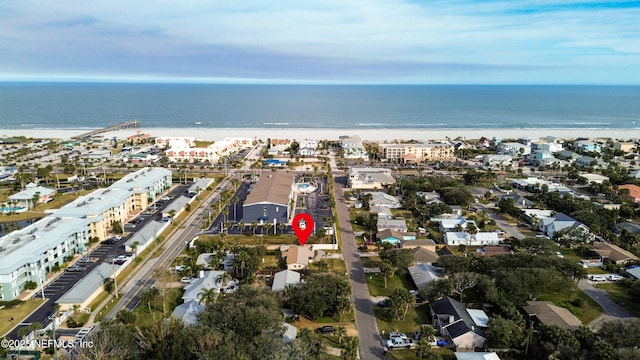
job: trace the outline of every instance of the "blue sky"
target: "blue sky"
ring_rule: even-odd
[[[466,0],[404,1],[398,0],[250,1],[169,1],[165,0],[53,1],[20,0],[0,2],[0,80],[69,80],[288,83],[527,84],[640,84],[640,1],[612,1],[604,2],[539,0],[474,1]]]

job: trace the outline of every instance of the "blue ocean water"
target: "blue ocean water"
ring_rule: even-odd
[[[140,120],[143,127],[178,128],[303,128],[351,129],[365,128],[416,129],[511,129],[515,128],[640,129],[640,87],[636,86],[352,86],[163,84],[36,83],[0,83],[0,129],[83,129],[104,127],[123,121],[135,119]]]

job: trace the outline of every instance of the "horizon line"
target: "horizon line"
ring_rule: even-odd
[[[601,86],[632,87],[638,87],[640,84],[612,83],[475,83],[471,82],[467,83],[431,83],[397,82],[349,82],[309,81],[240,81],[192,80],[170,79],[78,79],[0,79],[0,84],[109,84],[156,85],[240,85],[271,86],[546,86],[550,87],[557,86],[563,87],[576,86],[590,86],[597,87]]]

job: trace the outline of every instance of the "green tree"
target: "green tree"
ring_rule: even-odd
[[[522,330],[514,320],[505,319],[498,315],[494,317],[490,320],[489,325],[486,332],[488,341],[488,346],[494,348],[515,348],[522,344],[524,334]]]
[[[341,345],[342,343],[343,338],[346,334],[346,328],[343,326],[337,326],[335,330],[334,335],[338,337],[338,344]]]
[[[384,260],[386,261],[383,261],[380,267],[380,271],[384,278],[384,287],[387,288],[388,279],[394,275],[394,271],[395,271],[390,261]]]
[[[434,351],[429,341],[423,338],[418,341],[416,347],[416,354],[419,360],[440,360],[443,358],[439,354]]]
[[[344,338],[342,351],[341,352],[341,358],[344,360],[353,360],[357,359],[358,349],[359,342],[357,337],[352,336],[348,336]]]
[[[404,320],[410,306],[415,303],[415,297],[407,289],[403,288],[398,288],[393,291],[388,300],[389,304],[389,311],[392,319],[397,320]]]

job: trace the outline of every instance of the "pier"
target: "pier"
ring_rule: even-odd
[[[86,133],[71,137],[74,139],[81,139],[89,137],[102,133],[119,130],[123,129],[134,128],[139,128],[141,123],[137,120],[127,121],[123,122],[107,127],[90,131]]]

